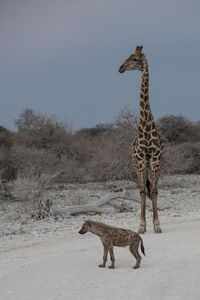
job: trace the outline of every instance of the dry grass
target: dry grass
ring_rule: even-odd
[[[52,175],[44,174],[38,176],[34,175],[31,175],[31,169],[29,174],[24,175],[20,175],[8,185],[11,193],[13,197],[13,201],[17,201],[19,203],[18,208],[20,208],[21,212],[19,211],[22,215],[26,215],[27,217],[31,217],[43,218],[47,216],[50,211],[51,201],[48,197],[48,192],[54,180],[56,175]]]

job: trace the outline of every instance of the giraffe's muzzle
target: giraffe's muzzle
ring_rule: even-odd
[[[125,71],[125,69],[124,65],[121,65],[118,71],[121,73],[124,73]]]

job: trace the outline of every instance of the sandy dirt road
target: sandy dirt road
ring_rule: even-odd
[[[103,249],[101,243],[97,237],[91,234],[83,236],[76,235],[68,237],[66,233],[56,236],[50,236],[42,240],[37,241],[37,238],[26,244],[22,241],[18,240],[12,248],[8,251],[1,251],[0,256],[0,299],[15,299],[24,300],[35,299],[39,300],[64,299],[70,300],[107,299],[111,300],[118,299],[132,299],[177,300],[200,299],[200,221],[180,222],[176,223],[170,222],[164,225],[164,230],[162,234],[157,235],[150,231],[143,236],[147,257],[143,257],[141,269],[137,270],[131,269],[135,262],[127,248],[115,248],[116,266],[114,270],[98,268],[98,264],[101,262]]]

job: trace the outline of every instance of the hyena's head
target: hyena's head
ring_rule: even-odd
[[[90,232],[91,226],[90,221],[88,220],[86,221],[85,221],[83,225],[82,226],[82,227],[79,232],[80,234],[84,234],[88,232],[89,230]]]

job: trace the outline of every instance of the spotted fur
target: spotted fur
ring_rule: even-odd
[[[113,249],[114,246],[124,247],[125,246],[129,246],[130,251],[136,260],[136,265],[132,268],[136,269],[140,267],[141,257],[138,251],[139,245],[141,242],[141,252],[145,255],[144,245],[142,239],[139,234],[131,230],[110,226],[106,224],[90,220],[86,220],[79,232],[81,234],[85,234],[86,232],[90,232],[94,234],[99,236],[101,240],[104,247],[103,263],[98,266],[101,267],[105,267],[107,259],[108,251],[110,255],[111,263],[110,268],[115,268],[115,261]]]
[[[143,46],[137,46],[135,52],[125,60],[123,64],[119,67],[119,72],[122,73],[129,70],[139,70],[142,74],[142,79],[140,95],[140,119],[138,129],[132,148],[132,156],[133,164],[136,170],[141,198],[141,210],[140,223],[138,233],[145,233],[146,229],[146,195],[152,200],[153,208],[153,215],[154,231],[157,233],[161,233],[160,222],[159,222],[157,206],[158,183],[163,157],[163,143],[157,130],[150,106],[149,99],[149,76],[148,65],[146,57],[142,51]],[[152,180],[150,184],[149,178]]]

